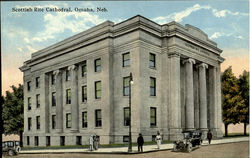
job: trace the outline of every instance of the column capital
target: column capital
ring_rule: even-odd
[[[72,71],[77,69],[77,66],[75,65],[70,65],[72,66],[68,66],[67,70]]]
[[[200,63],[202,64],[197,65],[197,68],[201,68],[199,67],[206,69],[208,68],[208,65],[204,63]]]
[[[53,75],[55,75],[57,77],[61,72],[61,70],[55,70],[54,72],[53,70]]]
[[[169,54],[168,52],[168,57],[180,57],[180,53],[176,52],[170,52]]]
[[[187,59],[182,61],[183,64],[188,63],[190,63],[195,64],[195,60],[191,58],[189,58]]]

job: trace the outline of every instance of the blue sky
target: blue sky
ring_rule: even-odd
[[[217,43],[219,48],[223,50],[222,56],[227,59],[222,68],[233,64],[233,69],[236,74],[241,73],[243,69],[249,70],[248,61],[249,57],[248,53],[249,45],[249,0],[243,1],[222,1],[216,2],[210,1],[206,2],[192,1],[140,1],[136,2],[128,1],[105,1],[101,2],[97,1],[92,2],[84,1],[69,2],[65,1],[59,2],[60,1],[52,2],[1,2],[1,26],[2,34],[1,38],[2,44],[2,56],[3,90],[7,89],[12,84],[22,83],[22,73],[17,69],[22,65],[24,61],[30,58],[31,53],[44,48],[85,30],[107,20],[117,23],[139,14],[160,24],[164,24],[172,21],[176,21],[183,25],[189,24],[199,28],[209,35],[207,36]],[[89,8],[104,7],[109,11],[105,12],[96,12],[92,13],[84,12],[79,13],[77,12],[64,13],[52,12],[33,12],[15,13],[11,12],[13,7],[43,7],[41,8],[51,7],[63,8],[71,7],[73,11],[75,7],[82,8]],[[9,60],[15,61],[10,63]],[[236,64],[240,62],[242,64]]]

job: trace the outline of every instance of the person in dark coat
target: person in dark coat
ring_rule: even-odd
[[[212,134],[210,130],[209,130],[207,134],[207,138],[210,145],[212,138]]]
[[[141,133],[139,133],[139,136],[137,140],[138,148],[138,152],[143,152],[143,148],[144,140]]]

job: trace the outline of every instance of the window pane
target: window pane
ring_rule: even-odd
[[[123,55],[123,59],[126,60],[130,59],[130,55],[131,54],[127,53]]]
[[[153,87],[155,86],[155,79],[154,78],[150,78],[150,86]]]

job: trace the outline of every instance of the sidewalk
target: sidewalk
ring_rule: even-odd
[[[25,151],[21,151],[20,154],[34,154],[53,153],[80,153],[99,154],[132,154],[127,152],[128,151],[128,147],[115,147],[113,148],[99,148],[98,150],[92,151],[88,151],[90,150],[85,148],[81,149],[45,149],[35,150]],[[217,140],[213,140],[212,139],[211,144],[220,144],[238,142],[245,141],[249,141],[249,137],[240,137],[238,138],[226,138]],[[143,153],[150,152],[159,151],[157,148],[157,147],[156,143],[155,145],[149,145],[143,146]],[[164,150],[169,150],[173,148],[173,144],[162,144],[161,147],[160,151]],[[138,153],[137,150],[138,150],[136,145],[132,148],[133,152],[131,153]],[[202,146],[208,145],[208,141],[206,140],[204,140]]]

